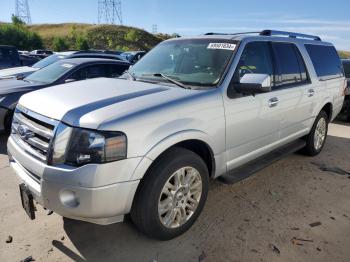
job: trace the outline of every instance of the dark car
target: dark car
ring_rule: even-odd
[[[127,51],[129,52],[125,52],[120,55],[131,63],[134,64],[142,58],[146,53],[145,51]]]
[[[31,66],[35,64],[36,63],[41,60],[41,59],[35,56],[30,55],[26,54],[19,54],[20,58],[21,67],[22,66]]]
[[[116,60],[123,61],[127,61],[118,55],[105,53],[100,51],[67,51],[65,52],[60,52],[52,55],[39,61],[30,67],[31,66],[12,68],[4,70],[0,70],[0,80],[4,79],[15,78],[22,79],[27,76],[28,76],[32,73],[53,63],[63,59],[74,58],[100,58]]]
[[[107,77],[112,78],[119,77],[122,73],[130,67],[130,62],[107,59],[93,58],[76,58],[72,59],[65,59],[58,61],[35,72],[22,80],[13,79],[3,80],[0,83],[0,130],[10,131],[13,113],[19,99],[23,94],[43,88],[75,81],[100,77]]]
[[[7,68],[21,66],[21,63],[18,51],[15,47],[11,46],[0,45],[0,69],[5,69]]]
[[[342,59],[342,62],[346,79],[347,79],[347,89],[345,94],[345,98],[342,111],[346,116],[348,122],[350,122],[350,59]]]

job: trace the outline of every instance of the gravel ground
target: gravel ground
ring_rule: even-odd
[[[21,206],[17,179],[8,164],[6,153],[6,137],[0,138],[0,261],[19,261],[31,255],[37,261],[224,261],[333,261],[350,261],[350,175],[342,174],[342,169],[350,173],[350,126],[342,121],[330,125],[329,135],[326,146],[321,154],[313,158],[294,154],[268,167],[242,182],[232,185],[225,185],[216,181],[211,182],[209,195],[204,211],[192,228],[185,234],[171,241],[161,242],[147,238],[135,230],[131,222],[122,223],[106,226],[101,226],[65,219],[55,214],[47,215],[46,211],[39,207],[36,220],[30,221]],[[13,237],[11,244],[6,242],[9,235]]]

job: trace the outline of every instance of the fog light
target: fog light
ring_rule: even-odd
[[[73,208],[78,206],[79,204],[78,198],[77,197],[75,193],[75,192],[68,190],[64,190],[60,192],[60,199],[62,204],[68,207]]]

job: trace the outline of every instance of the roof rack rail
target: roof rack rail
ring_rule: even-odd
[[[272,30],[262,30],[264,31],[260,32],[260,35],[265,36],[287,36],[291,38],[303,38],[310,39],[318,41],[321,41],[321,38],[318,36],[311,35],[298,33],[282,31]]]
[[[249,34],[258,34],[261,32],[256,32],[257,31],[253,32],[247,32],[231,33],[218,33],[212,32],[206,33],[203,35],[234,35]]]

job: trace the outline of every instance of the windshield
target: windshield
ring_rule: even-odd
[[[76,66],[75,64],[68,62],[63,61],[59,61],[55,63],[54,63],[35,72],[23,79],[32,82],[37,82],[44,83],[46,84],[51,83],[59,79],[60,75],[61,76]]]
[[[343,66],[345,74],[345,75],[346,78],[350,78],[350,61],[348,62],[343,62]]]
[[[137,78],[161,81],[155,74],[162,74],[167,76],[184,84],[195,86],[214,86],[218,84],[236,48],[236,43],[231,40],[213,39],[186,39],[182,40],[176,40],[164,42],[160,44],[152,50],[130,69],[130,72]]]
[[[66,55],[59,54],[55,54],[43,59],[36,63],[31,67],[35,68],[39,68],[40,69],[45,67],[59,60],[66,58]]]

